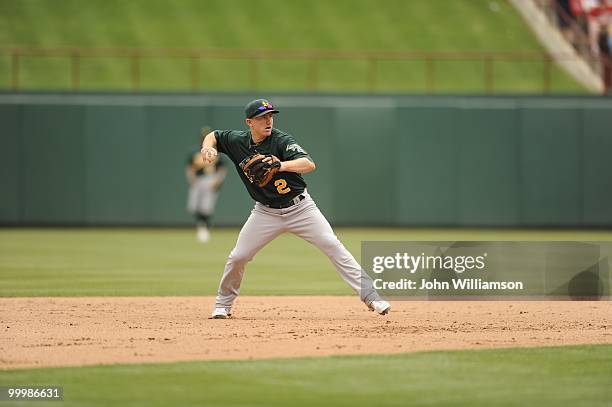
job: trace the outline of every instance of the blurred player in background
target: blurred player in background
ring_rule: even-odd
[[[201,242],[206,242],[210,239],[211,217],[213,216],[219,190],[225,179],[227,171],[222,160],[218,156],[212,163],[204,163],[199,147],[189,154],[185,172],[189,187],[188,202],[187,206],[188,210],[195,218],[197,230],[197,239]],[[200,146],[203,137],[212,130],[205,126],[201,131]]]

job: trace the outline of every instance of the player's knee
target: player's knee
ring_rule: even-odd
[[[252,255],[250,253],[243,251],[233,249],[228,258],[228,263],[240,265],[243,265],[247,263],[252,259]]]
[[[328,236],[322,239],[318,242],[318,247],[324,252],[329,255],[330,254],[335,252],[338,248],[338,247],[342,246],[341,242],[336,238],[338,237],[331,235],[333,236]]]

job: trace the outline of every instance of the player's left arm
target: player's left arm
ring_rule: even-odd
[[[265,162],[271,162],[280,161],[280,165],[279,172],[292,172],[304,174],[314,171],[316,168],[314,161],[309,157],[302,157],[291,160],[283,161],[273,155],[262,160]]]
[[[280,161],[280,165],[279,172],[293,172],[303,174],[311,172],[316,169],[316,165],[310,156],[302,147],[297,144],[293,138],[289,136],[286,140],[286,144],[282,147],[279,157],[273,156],[270,158],[264,159],[264,161]]]
[[[316,167],[315,163],[309,158],[305,157],[301,157],[293,160],[285,161],[281,161],[281,166],[278,172],[292,172],[304,174],[314,171]]]

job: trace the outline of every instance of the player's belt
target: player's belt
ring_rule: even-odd
[[[297,204],[305,198],[304,194],[300,194],[289,201],[285,203],[277,204],[275,204],[265,205],[273,209],[283,209],[291,207]]]

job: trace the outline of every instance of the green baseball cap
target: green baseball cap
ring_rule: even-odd
[[[271,103],[264,99],[257,99],[248,103],[245,108],[245,112],[246,118],[251,119],[259,117],[264,115],[268,113],[272,113],[275,114],[280,112],[274,108],[274,107]]]

